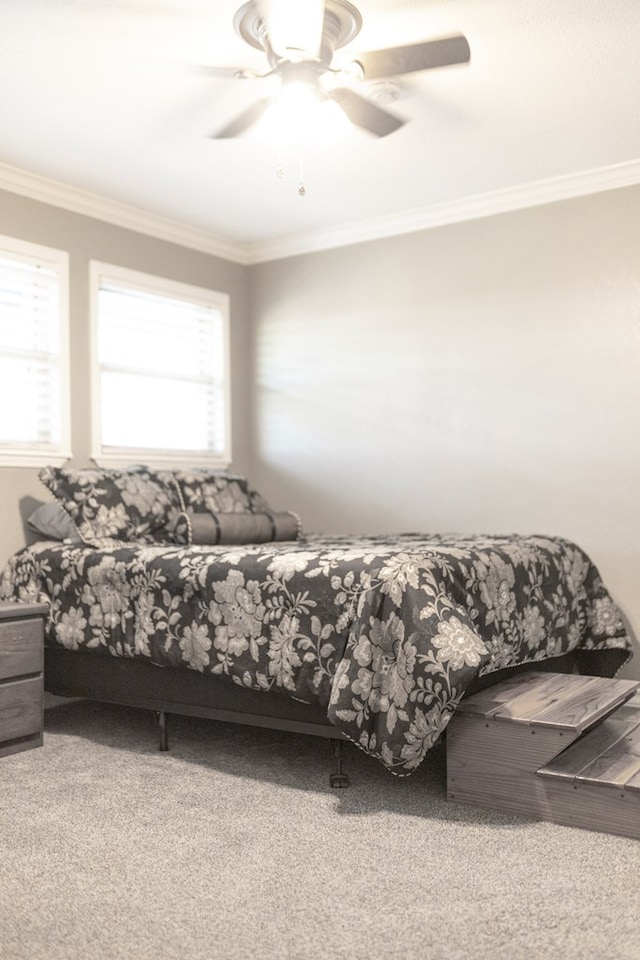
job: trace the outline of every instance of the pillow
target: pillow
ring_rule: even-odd
[[[253,488],[248,483],[247,487],[251,511],[255,513],[260,513],[264,512],[271,513],[272,509],[266,500]]]
[[[297,515],[288,512],[274,513],[267,501],[248,482],[244,477],[203,468],[194,468],[190,470],[179,470],[172,472],[182,498],[188,530],[188,543],[213,545],[218,544],[241,544],[260,543],[278,540],[296,540],[300,535],[300,521]],[[185,531],[181,528],[182,538]]]
[[[145,467],[136,466],[122,469],[47,467],[40,471],[39,478],[75,525],[82,541],[91,545],[99,545],[107,541],[116,541],[151,543],[171,543],[182,542],[177,531],[178,519],[183,510],[180,494],[170,472],[155,472]]]
[[[57,502],[42,503],[30,515],[27,519],[27,524],[32,531],[48,540],[69,540],[77,543],[81,542],[78,531],[69,515]]]
[[[258,513],[254,514],[235,512],[213,514],[203,512],[192,514],[189,518],[191,533],[191,543],[198,545],[233,544],[257,544],[267,542],[297,540],[301,531],[301,525],[298,516],[290,512],[268,513]]]
[[[253,513],[256,507],[268,508],[266,502],[254,491],[250,488],[247,480],[243,477],[214,471],[204,468],[185,471],[173,471],[173,475],[179,487],[185,509],[188,514],[207,513],[211,514],[226,513]]]

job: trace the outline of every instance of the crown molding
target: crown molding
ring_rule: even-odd
[[[640,183],[640,159],[572,174],[560,176],[446,202],[411,209],[398,214],[353,222],[325,231],[314,231],[246,245],[247,263],[254,264],[415,232],[435,227],[467,221],[611,190]]]
[[[172,219],[4,164],[0,163],[0,188],[18,194],[172,243],[243,265],[251,265],[419,231],[565,200],[640,183],[640,159],[480,194],[456,200],[414,208],[400,213],[343,224],[329,230],[312,231],[259,242],[242,243]]]
[[[154,214],[148,211],[51,179],[0,163],[0,188],[36,200],[162,240],[242,264],[247,264],[246,246],[224,237],[217,236],[206,230]]]

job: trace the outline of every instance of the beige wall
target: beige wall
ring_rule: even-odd
[[[87,464],[90,450],[88,286],[89,280],[89,260],[95,259],[229,293],[231,306],[232,400],[233,422],[232,444],[235,468],[246,471],[249,458],[248,381],[246,365],[249,352],[249,325],[246,268],[214,257],[7,192],[0,191],[0,234],[69,251],[70,259],[72,438],[73,460],[79,465]],[[0,456],[0,494],[2,505],[0,516],[0,565],[15,550],[25,543],[19,511],[21,499],[30,496],[39,499],[49,499],[37,478],[37,470],[3,467]]]
[[[635,630],[640,632],[640,187],[633,187],[514,213],[251,267],[251,308],[255,330],[254,457],[250,470],[255,483],[278,507],[299,510],[307,530],[381,532],[402,530],[549,533],[574,539],[589,552]],[[626,673],[640,678],[640,658]]]

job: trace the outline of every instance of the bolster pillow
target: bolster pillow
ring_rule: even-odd
[[[256,544],[277,541],[297,540],[300,533],[300,522],[298,516],[290,512],[248,513],[231,512],[214,514],[201,512],[190,514],[189,519],[191,527],[191,543],[198,545],[213,545]]]

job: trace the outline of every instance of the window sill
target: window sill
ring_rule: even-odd
[[[39,469],[46,466],[63,466],[71,457],[71,452],[61,452],[53,453],[39,452],[31,454],[24,451],[10,450],[0,450],[0,468],[26,468]]]
[[[185,469],[197,467],[204,467],[219,470],[227,470],[231,465],[231,459],[226,457],[205,457],[198,453],[162,454],[158,452],[131,451],[127,453],[110,454],[100,453],[92,456],[93,462],[98,466],[104,468],[120,468],[138,464],[151,467],[155,469]]]

